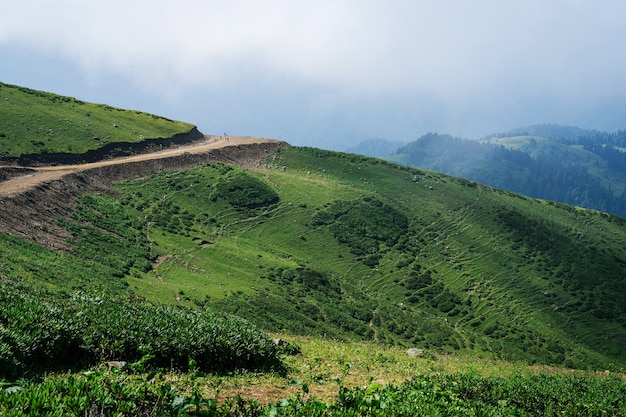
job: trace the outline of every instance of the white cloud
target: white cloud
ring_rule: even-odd
[[[626,56],[621,52],[625,38],[622,19],[626,14],[626,2],[619,0],[530,0],[522,1],[480,0],[176,0],[0,0],[0,45],[20,45],[61,56],[81,68],[85,78],[95,84],[112,76],[125,79],[145,90],[170,100],[194,89],[232,89],[267,82],[305,85],[311,111],[322,108],[334,110],[361,99],[384,102],[415,103],[418,109],[434,108],[447,113],[436,117],[465,123],[468,114],[497,118],[503,111],[517,111],[520,105],[540,100],[556,104],[626,97]],[[406,111],[407,117],[416,117],[415,111]],[[237,91],[242,97],[249,93]]]
[[[620,17],[626,8],[616,1],[587,2],[562,0],[513,2],[491,1],[342,1],[237,0],[233,1],[107,0],[19,0],[4,8],[0,21],[0,40],[22,42],[63,54],[92,73],[113,71],[150,85],[169,80],[175,84],[214,82],[230,78],[238,72],[276,72],[341,87],[376,91],[413,89],[441,91],[447,94],[511,82],[576,84],[591,76],[599,76],[606,63],[624,65],[616,38],[622,37]]]
[[[314,74],[323,78],[329,73],[342,72],[342,67],[328,65],[328,60],[340,60],[352,45],[346,38],[353,35],[346,32],[356,26],[350,24],[351,12],[358,11],[357,2],[343,4],[330,1],[295,2],[286,0],[269,2],[242,0],[225,2],[192,0],[173,1],[135,1],[131,0],[85,1],[66,0],[53,2],[49,1],[22,0],[11,6],[11,12],[0,17],[0,40],[22,42],[46,49],[55,50],[79,62],[91,71],[101,69],[125,72],[139,79],[151,78],[150,73],[157,79],[173,76],[181,79],[206,80],[229,76],[233,71],[232,64],[255,66],[309,76]]]

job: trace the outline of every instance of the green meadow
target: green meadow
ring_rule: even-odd
[[[0,118],[3,122],[0,126],[0,156],[9,157],[17,157],[27,154],[65,153],[80,154],[119,142],[137,143],[147,139],[168,138],[177,134],[189,132],[194,126],[190,124],[171,120],[139,111],[124,110],[103,104],[93,104],[73,98],[11,85],[0,83]]]
[[[625,414],[626,324],[626,221],[621,217],[499,190],[472,181],[361,156],[292,146],[268,155],[265,161],[251,168],[211,162],[184,170],[162,170],[141,178],[115,183],[107,192],[78,195],[72,212],[55,221],[71,235],[69,252],[56,252],[14,236],[0,235],[0,408],[2,415],[167,415],[244,416],[547,415],[592,416]],[[0,97],[25,95],[33,107],[43,101],[83,117],[85,103],[1,84]],[[128,129],[138,133],[145,116],[160,137],[175,134],[157,123],[172,127],[172,122],[134,112]],[[67,132],[59,134],[73,149],[50,145],[50,152],[82,152]],[[7,148],[6,155],[19,155],[37,148]],[[44,124],[26,121],[29,129],[44,129]],[[113,132],[120,132],[125,122],[119,121]]]
[[[211,164],[183,171],[163,171],[145,179],[116,184],[113,195],[84,195],[71,218],[62,222],[74,236],[75,255],[39,254],[34,259],[56,256],[78,265],[68,275],[89,276],[85,281],[51,276],[45,261],[25,269],[13,245],[6,245],[6,263],[23,275],[85,290],[92,284],[119,294],[131,293],[157,303],[235,313],[268,331],[332,337],[430,349],[443,353],[478,352],[494,358],[568,367],[619,370],[624,367],[624,322],[623,279],[625,230],[623,218],[500,191],[462,179],[403,167],[370,158],[303,148],[290,148],[254,172],[223,164]],[[90,275],[99,269],[109,271],[103,276]]]

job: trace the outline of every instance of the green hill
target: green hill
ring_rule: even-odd
[[[624,376],[610,374],[626,370],[626,219],[609,214],[527,197],[468,180],[357,155],[275,144],[271,147],[242,145],[221,148],[211,153],[86,170],[18,194],[2,196],[0,210],[18,211],[28,204],[28,227],[20,232],[7,220],[0,238],[0,409],[3,415],[390,415],[618,415],[626,413]],[[81,102],[71,98],[0,84],[0,148],[5,162],[63,163],[145,150],[158,142],[188,141],[203,135],[192,126],[150,115]],[[590,142],[571,147],[572,152],[603,154],[602,159],[588,168],[619,164],[617,136],[601,148]],[[503,139],[497,151],[529,159],[521,150],[529,144],[555,146],[551,141],[526,136]],[[1,179],[32,172],[12,166]],[[552,367],[602,370],[602,374],[559,370]],[[292,343],[274,343],[267,331]],[[407,347],[416,348],[416,357],[406,355]],[[109,186],[111,178],[126,179]]]
[[[0,158],[7,160],[21,157],[51,154],[82,154],[104,148],[120,148],[124,145],[140,143],[149,139],[170,138],[176,135],[186,134],[194,130],[193,125],[172,120],[138,111],[123,110],[106,105],[89,103],[73,98],[17,86],[0,83]]]
[[[597,369],[625,369],[626,315],[624,269],[626,262],[626,221],[620,217],[525,197],[454,177],[400,166],[367,157],[294,147],[276,153],[253,171],[216,163],[180,171],[162,171],[143,179],[116,184],[113,194],[85,194],[62,225],[73,234],[73,254],[53,254],[36,245],[5,237],[0,247],[5,280],[42,281],[64,290],[98,288],[162,303],[237,314],[266,330],[347,339],[361,339],[450,353],[466,352],[524,362]]]

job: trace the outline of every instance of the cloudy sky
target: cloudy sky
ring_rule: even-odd
[[[222,133],[274,137],[296,144],[342,150],[361,140],[378,137],[409,142],[430,131],[471,138],[536,123],[554,123],[612,131],[626,128],[625,0],[198,0],[0,0],[0,81],[126,108],[138,109],[194,123],[206,134]]]

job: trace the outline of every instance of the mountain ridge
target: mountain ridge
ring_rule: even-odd
[[[386,158],[392,161],[463,177],[498,188],[520,193],[532,197],[551,200],[626,216],[626,154],[621,150],[626,132],[616,132],[615,134],[597,133],[593,137],[582,136],[575,139],[566,136],[556,139],[538,136],[521,135],[513,136],[494,136],[478,141],[455,138],[449,135],[429,134],[396,150],[396,154]]]

